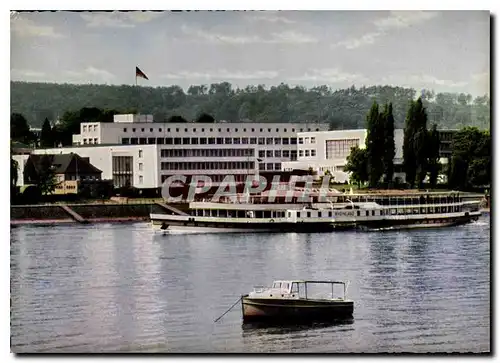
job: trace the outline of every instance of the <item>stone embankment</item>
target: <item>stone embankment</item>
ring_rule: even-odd
[[[84,224],[88,223],[107,222],[148,221],[150,213],[168,213],[181,214],[187,209],[187,205],[169,205],[154,202],[141,204],[140,203],[92,204],[64,204],[42,205],[23,205],[11,206],[10,213],[11,226],[31,224],[46,225],[64,223],[80,223]]]

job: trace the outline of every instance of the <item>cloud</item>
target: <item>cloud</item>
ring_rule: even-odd
[[[266,42],[273,43],[289,43],[293,44],[306,43],[315,43],[319,41],[311,36],[304,34],[291,31],[287,31],[285,32],[277,33],[273,33],[271,38]]]
[[[267,79],[272,79],[278,76],[278,71],[265,71],[261,70],[248,72],[234,71],[233,72],[225,70],[217,70],[219,71],[207,72],[197,72],[183,71],[176,73],[171,73],[165,74],[159,77],[166,79],[188,79],[198,80],[202,79],[209,80],[213,79],[222,80],[244,80]]]
[[[382,30],[394,28],[404,28],[412,26],[432,19],[438,15],[438,12],[422,11],[391,11],[389,16],[381,19],[377,19],[374,23],[377,28]]]
[[[81,18],[86,22],[87,27],[97,27],[120,28],[134,28],[139,23],[145,23],[155,19],[162,15],[158,12],[143,12],[139,11],[121,12],[113,11],[115,12],[89,12],[80,14]]]
[[[375,26],[376,30],[367,33],[357,38],[352,38],[347,40],[332,44],[331,47],[334,48],[341,46],[347,49],[355,49],[367,45],[372,45],[381,37],[387,33],[390,29],[400,29],[410,27],[435,18],[438,14],[437,12],[423,11],[391,11],[389,16],[375,20],[373,23]]]
[[[264,43],[273,44],[277,43],[290,44],[315,43],[319,41],[315,38],[308,35],[292,31],[288,31],[277,33],[272,33],[269,38],[262,38],[258,36],[232,35],[228,35],[204,31],[183,25],[181,28],[184,34],[199,38],[212,43],[240,44],[248,44],[255,43],[266,44]]]
[[[37,24],[29,19],[28,19],[15,16],[11,18],[11,31],[15,34],[21,37],[43,37],[56,39],[65,37],[63,34],[56,32],[52,26],[42,25]]]
[[[473,74],[471,78],[472,80],[472,84],[476,85],[477,88],[482,89],[484,93],[489,94],[490,92],[490,73],[488,72],[483,72],[481,73]]]
[[[207,32],[184,25],[180,28],[184,34],[199,38],[209,42],[216,43],[240,44],[255,43],[260,42],[260,38],[256,36],[236,36],[220,34]]]
[[[38,79],[46,77],[46,73],[38,71],[27,69],[11,69],[11,74],[16,77],[23,78],[36,78]]]
[[[337,68],[331,68],[329,69],[314,69],[307,72],[304,75],[295,77],[288,77],[287,79],[294,81],[317,82],[340,83],[346,83],[350,84],[359,83],[364,83],[370,81],[366,77],[361,74],[357,73],[348,73],[341,70]]]
[[[278,23],[291,24],[295,23],[295,21],[280,16],[274,15],[278,13],[279,12],[273,11],[262,11],[264,12],[260,12],[256,15],[248,17],[249,20],[255,22],[261,21],[264,22]]]
[[[84,71],[77,71],[67,70],[62,73],[69,78],[75,79],[81,81],[92,81],[96,80],[105,82],[113,80],[115,77],[115,75],[108,71],[103,69],[99,69],[92,66],[88,66]]]
[[[440,79],[434,76],[430,75],[414,75],[407,77],[409,81],[416,84],[420,84],[420,83],[439,86],[444,86],[452,88],[462,87],[467,85],[469,83],[463,81],[459,82],[445,79]]]
[[[465,81],[457,81],[445,79],[438,78],[432,75],[424,74],[419,74],[417,75],[393,75],[383,78],[383,82],[401,85],[407,85],[411,87],[431,87],[436,86],[450,88],[460,88],[468,85],[469,83]]]
[[[350,39],[333,44],[332,47],[336,47],[341,46],[346,48],[347,49],[355,49],[361,47],[365,45],[370,45],[375,43],[376,39],[382,35],[382,33],[378,32],[374,32],[370,33],[367,33],[362,36],[363,37]]]

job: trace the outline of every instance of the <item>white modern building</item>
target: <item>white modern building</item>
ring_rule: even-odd
[[[329,124],[307,123],[232,123],[227,122],[209,123],[154,123],[151,115],[114,115],[114,123],[98,123],[82,122],[79,135],[73,135],[73,147],[67,147],[35,150],[36,154],[76,153],[83,157],[88,157],[92,165],[102,170],[102,179],[112,179],[116,188],[122,186],[129,181],[132,186],[139,188],[159,188],[165,179],[172,175],[210,175],[213,182],[220,183],[226,175],[234,175],[237,181],[245,181],[247,174],[254,174],[258,171],[282,171],[282,163],[297,160],[297,133],[328,131]]]
[[[159,187],[161,178],[158,167],[160,152],[158,145],[94,145],[90,146],[79,146],[44,149],[37,149],[32,152],[35,154],[62,154],[75,153],[82,157],[88,157],[91,164],[102,171],[101,179],[108,180],[113,180],[114,187],[120,187],[128,185],[143,189],[155,188]]]
[[[297,135],[298,140],[297,145],[297,160],[282,163],[282,168],[285,172],[298,169],[305,170],[311,169],[321,175],[328,171],[334,177],[336,182],[345,182],[349,180],[349,174],[343,171],[347,162],[347,156],[351,153],[351,148],[356,146],[362,149],[366,147],[365,142],[367,134],[367,129],[359,129],[355,130],[343,130],[312,132],[298,132]],[[403,148],[404,130],[400,129],[396,129],[394,133],[395,147],[395,165],[401,165],[403,157]],[[396,173],[394,177],[400,177],[404,181],[404,174]]]

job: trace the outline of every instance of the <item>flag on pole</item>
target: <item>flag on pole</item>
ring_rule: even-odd
[[[142,72],[136,65],[136,78],[139,77],[143,78],[147,80],[149,80],[149,79],[144,72]]]

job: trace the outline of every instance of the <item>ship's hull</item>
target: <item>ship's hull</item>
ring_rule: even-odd
[[[245,322],[260,321],[264,322],[281,321],[332,321],[353,318],[354,305],[352,301],[346,301],[342,300],[336,301],[326,300],[292,299],[252,298],[246,295],[241,298],[243,321]]]
[[[154,229],[166,233],[186,232],[211,233],[220,233],[224,232],[235,233],[262,232],[293,232],[300,233],[329,232],[358,229],[363,230],[390,230],[424,228],[435,228],[465,224],[478,219],[480,212],[475,213],[465,214],[450,216],[423,216],[405,219],[388,217],[379,219],[367,220],[337,221],[280,222],[262,221],[255,219],[240,221],[217,220],[217,218],[210,220],[201,220],[195,217],[190,217],[179,219],[178,216],[160,215],[151,215],[151,222]]]

